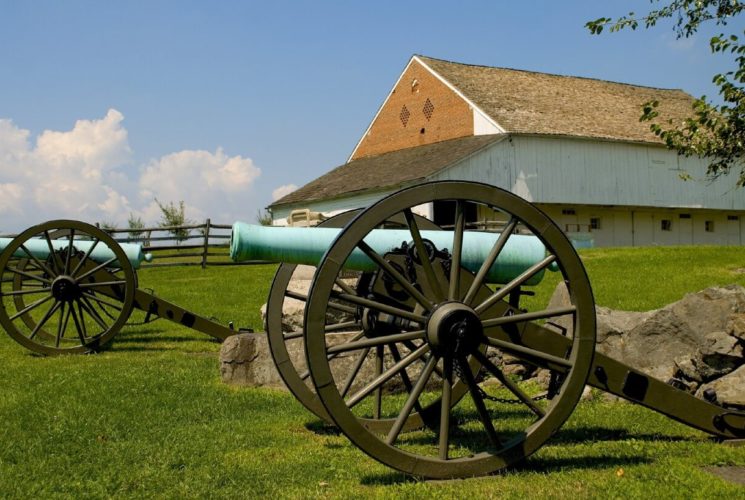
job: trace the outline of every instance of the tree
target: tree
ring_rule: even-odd
[[[128,220],[128,224],[129,234],[132,239],[137,240],[141,238],[143,234],[143,230],[145,226],[144,223],[140,217],[130,213]]]
[[[158,223],[159,227],[169,228],[167,232],[171,233],[178,242],[184,241],[190,235],[190,230],[182,227],[193,222],[185,217],[185,206],[184,201],[180,201],[177,206],[173,201],[166,204],[161,203],[156,197],[155,201],[158,205],[161,211],[161,219]]]
[[[709,41],[712,53],[731,54],[734,58],[735,68],[731,71],[713,76],[713,83],[718,87],[723,103],[719,105],[713,103],[703,96],[694,101],[691,117],[679,125],[659,114],[657,100],[643,103],[640,120],[650,122],[650,129],[663,140],[667,147],[685,156],[695,156],[707,159],[707,178],[714,180],[734,170],[740,172],[736,183],[739,188],[745,185],[745,36],[742,42],[737,33],[718,34]],[[688,38],[694,35],[702,23],[713,22],[720,26],[726,26],[731,19],[741,14],[745,7],[739,0],[671,0],[650,11],[646,16],[638,17],[632,12],[615,20],[605,17],[585,23],[591,34],[601,34],[606,27],[611,33],[627,29],[636,30],[642,23],[646,29],[653,27],[661,20],[673,19],[676,38]],[[660,4],[660,0],[649,0],[654,4]]]
[[[263,226],[272,226],[272,216],[270,212],[266,210],[261,210],[257,209],[256,218],[257,223]]]

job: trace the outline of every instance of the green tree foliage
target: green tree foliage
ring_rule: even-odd
[[[711,181],[739,168],[739,176],[736,182],[739,187],[745,186],[745,36],[741,40],[738,33],[722,33],[711,38],[709,43],[712,53],[730,54],[734,59],[734,70],[713,76],[713,82],[718,88],[723,104],[713,104],[705,95],[693,102],[692,117],[679,124],[659,114],[657,100],[643,104],[640,120],[650,122],[650,129],[665,142],[668,147],[685,156],[697,156],[708,160],[707,176]],[[585,23],[591,34],[600,34],[607,28],[611,33],[627,29],[636,30],[641,24],[646,28],[654,27],[659,21],[670,19],[677,38],[688,38],[695,34],[702,23],[711,22],[724,27],[745,9],[745,5],[738,0],[674,0],[665,2],[650,0],[657,8],[640,17],[633,12],[616,19],[605,17]]]
[[[257,223],[263,226],[272,226],[272,217],[271,213],[266,210],[258,210],[257,208],[256,219]]]
[[[141,238],[143,234],[143,230],[145,225],[141,218],[130,213],[128,220],[128,224],[129,234],[132,239],[137,240]]]
[[[185,213],[185,206],[184,201],[179,201],[178,206],[173,202],[169,202],[165,204],[156,199],[155,200],[161,211],[161,218],[158,223],[159,227],[169,228],[168,230],[178,242],[184,241],[189,235],[191,231],[181,226],[192,224],[192,221],[186,218]]]

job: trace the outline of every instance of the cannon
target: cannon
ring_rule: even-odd
[[[291,391],[311,412],[333,423],[366,454],[395,469],[420,477],[449,478],[487,474],[513,465],[543,446],[571,415],[587,385],[637,403],[726,441],[745,439],[745,414],[699,398],[595,351],[595,307],[591,286],[581,261],[567,236],[542,212],[527,201],[499,188],[471,182],[444,181],[417,185],[392,194],[364,210],[327,220],[321,227],[296,234],[285,249],[273,239],[274,252],[286,260],[278,267],[267,304],[267,333],[274,362]],[[58,223],[26,231],[13,240],[0,256],[3,281],[0,323],[12,337],[28,347],[43,342],[49,354],[57,352],[69,342],[81,350],[99,348],[107,338],[91,343],[87,339],[101,334],[102,324],[91,336],[84,326],[98,324],[105,309],[114,317],[105,333],[121,326],[132,307],[149,308],[151,297],[136,288],[135,272],[120,247],[107,236],[79,223]],[[453,207],[450,222],[444,228],[415,214],[417,207],[432,203]],[[95,239],[113,251],[115,256],[99,263],[75,245],[78,240]],[[475,207],[480,216],[505,222],[498,232],[487,235],[467,222],[465,214]],[[69,242],[42,259],[23,249],[30,238]],[[517,380],[504,371],[509,360],[517,360],[539,371],[541,382]],[[526,237],[535,255],[518,251],[519,265],[501,275],[500,265],[514,243]],[[299,263],[316,265],[308,291],[293,290],[292,279]],[[304,308],[303,323],[289,330],[282,325],[282,310],[293,301]],[[550,294],[560,281],[567,286],[570,306],[549,305]],[[306,360],[298,362],[288,354],[287,343],[303,341]],[[236,256],[244,255],[243,227],[238,226],[233,240]],[[489,238],[474,265],[469,255],[477,238]],[[195,327],[195,315],[185,311],[178,322]],[[316,235],[322,243],[319,251],[305,252]],[[392,236],[390,245],[374,243],[388,231]],[[157,315],[167,311],[156,301]],[[200,328],[209,333],[209,321]]]

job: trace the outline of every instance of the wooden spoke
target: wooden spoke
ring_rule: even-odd
[[[49,300],[53,298],[51,294],[33,302],[15,314],[8,318],[12,321],[32,310]]]
[[[66,308],[66,302],[61,302],[60,313],[60,321],[59,321],[57,334],[55,342],[55,347],[59,348],[61,340],[64,335],[66,331],[70,313],[69,312],[70,308]]]
[[[332,302],[328,302],[327,306],[332,309],[351,314],[355,314],[357,312],[355,308],[339,304]],[[302,294],[294,292],[288,290],[285,292],[285,296],[300,301],[307,302],[308,298],[307,295]]]
[[[576,313],[576,307],[570,305],[569,307],[550,309],[526,313],[520,313],[482,321],[482,325],[486,328],[496,326],[531,321],[539,319],[543,319]]]
[[[463,369],[461,370],[464,381],[468,387],[470,394],[486,432],[495,448],[499,449],[502,445],[501,441],[496,432],[483,399],[479,391],[475,380],[468,364],[465,358],[461,358],[460,362]]]
[[[27,278],[33,280],[38,281],[45,284],[51,285],[52,281],[37,275],[31,274],[13,267],[8,267],[7,270],[13,273]]]
[[[340,393],[342,398],[346,397],[354,382],[372,347],[368,347],[359,353],[354,365],[347,378]]]
[[[476,307],[474,309],[477,314],[481,314],[497,302],[509,294],[513,290],[520,286],[534,275],[547,267],[557,259],[554,255],[550,255],[532,266],[498,290],[486,300]]]
[[[79,287],[85,289],[99,287],[105,287],[122,286],[126,285],[126,281],[122,280],[116,281],[100,282],[88,283],[84,283],[79,285]]]
[[[73,241],[74,241],[75,229],[71,228],[69,235],[69,241],[64,266],[64,274],[69,276],[70,272],[70,265],[72,254],[74,248]]]
[[[422,347],[404,357],[400,362],[396,363],[386,370],[353,396],[346,402],[348,407],[350,408],[356,405],[372,392],[397,374],[426,353],[429,349],[428,345],[423,345]]]
[[[488,332],[485,332],[487,336],[485,342],[489,345],[500,349],[511,354],[526,356],[530,358],[552,364],[558,367],[565,368],[572,368],[572,363],[568,360],[537,350],[531,348],[489,337]]]
[[[78,317],[73,304],[70,304],[70,309],[73,319],[73,320],[81,345],[86,345],[87,340],[84,334],[84,331],[81,325],[82,319],[79,322]]]
[[[93,251],[100,241],[99,239],[95,239],[84,255],[82,259],[78,263],[76,267],[71,274],[74,277],[76,277],[78,272],[83,266],[92,253]]]
[[[393,344],[397,342],[402,342],[408,340],[420,339],[424,338],[425,334],[424,329],[411,332],[368,338],[354,342],[349,342],[347,343],[329,347],[327,352],[332,353],[338,353],[362,349],[369,347],[382,346],[388,344]]]
[[[427,282],[436,295],[437,302],[441,302],[445,297],[435,273],[427,252],[418,226],[415,218],[411,210],[407,208],[403,211],[405,219],[414,243],[415,248],[424,272]]]
[[[61,305],[61,302],[55,302],[49,309],[42,318],[34,327],[31,332],[28,338],[33,340],[36,335],[52,316]]]
[[[440,421],[438,445],[438,453],[441,460],[448,460],[449,438],[449,433],[452,391],[453,360],[449,357],[443,357],[443,380],[440,415]]]
[[[79,306],[89,314],[93,319],[103,330],[107,330],[108,326],[93,307],[92,305],[87,302],[84,296],[76,300]]]
[[[107,306],[117,310],[117,311],[121,311],[122,309],[121,305],[107,301],[102,299],[97,296],[90,293],[85,293],[85,297],[90,300],[93,300],[99,304]]]
[[[39,260],[27,249],[25,245],[21,245],[20,247],[27,256],[31,259],[38,269],[46,273],[53,278],[56,274],[50,270],[46,265]]]
[[[512,217],[501,233],[484,262],[482,264],[464,299],[465,305],[471,305],[478,291],[482,286],[489,271],[498,257],[518,223],[518,220],[514,217]]]
[[[113,257],[97,266],[78,277],[77,278],[78,281],[81,281],[100,270],[108,266],[117,260],[117,257]]]
[[[473,349],[472,354],[482,365],[486,367],[489,372],[501,383],[521,401],[527,406],[539,417],[543,417],[545,412],[531,397],[526,394],[496,366],[484,355],[477,349]]]
[[[387,313],[396,316],[408,319],[418,323],[423,324],[427,321],[424,316],[417,314],[395,307],[372,300],[354,295],[345,294],[332,291],[331,296],[332,298],[348,302],[375,310],[375,311]],[[328,307],[332,307],[331,302]]]
[[[9,296],[26,295],[30,294],[49,293],[49,288],[38,288],[30,290],[20,290],[4,291],[0,292],[0,296]]]
[[[455,210],[455,221],[452,248],[451,269],[449,279],[449,283],[448,300],[456,300],[460,298],[460,274],[462,259],[462,246],[465,227],[465,219],[464,202],[461,200],[457,200]]]
[[[48,231],[44,231],[44,235],[49,251],[49,255],[52,260],[53,267],[55,272],[54,273],[55,276],[60,274],[58,266],[57,257],[51,241],[51,239]]]
[[[386,437],[386,441],[389,445],[394,443],[411,413],[426,385],[432,373],[437,362],[437,358],[431,356],[422,371],[416,383],[410,393],[403,407]]]

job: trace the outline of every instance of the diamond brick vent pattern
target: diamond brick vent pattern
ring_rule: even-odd
[[[406,127],[407,124],[411,115],[411,114],[406,105],[403,105],[401,109],[399,117],[404,127]]]
[[[422,110],[427,120],[430,120],[433,114],[435,108],[429,98],[427,98],[425,102]]]

